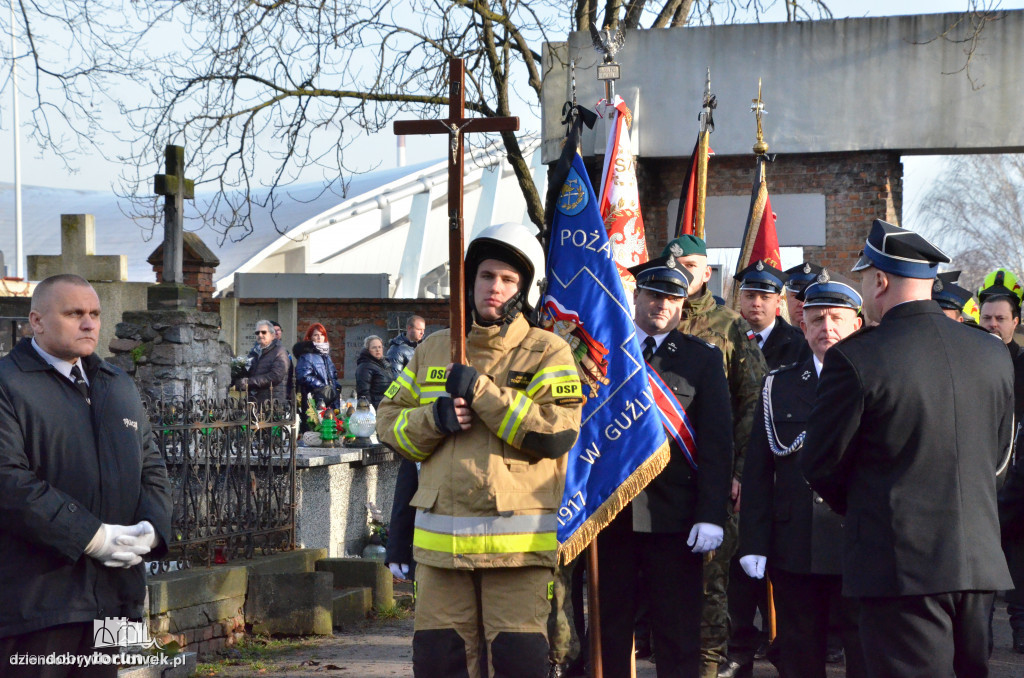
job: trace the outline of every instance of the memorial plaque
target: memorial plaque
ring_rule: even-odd
[[[362,324],[354,326],[347,327],[345,331],[345,347],[343,371],[338,378],[350,381],[354,380],[358,356],[363,349],[363,342],[367,336],[374,335],[380,336],[384,342],[386,352],[387,338],[386,328],[381,325]]]
[[[237,319],[237,352],[245,356],[252,347],[255,341],[255,333],[256,323],[260,320],[276,320],[277,304],[262,304],[258,305],[239,305]],[[285,349],[290,350],[290,346]]]

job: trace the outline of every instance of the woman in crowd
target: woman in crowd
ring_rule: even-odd
[[[384,358],[383,340],[379,336],[371,335],[364,340],[364,347],[357,359],[356,378],[357,397],[365,397],[376,410],[385,392],[394,378],[389,364]]]
[[[300,410],[301,430],[307,430],[306,413],[308,399],[311,395],[320,404],[328,403],[331,408],[337,408],[339,404],[340,385],[337,379],[337,371],[330,357],[330,346],[324,326],[319,323],[313,323],[306,331],[305,340],[294,344],[293,355],[296,361],[296,385],[301,395]]]

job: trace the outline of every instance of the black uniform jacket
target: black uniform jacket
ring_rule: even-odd
[[[1014,581],[1014,590],[1006,592],[1006,602],[1018,605],[1024,605],[1024,453],[1024,436],[1018,435],[1017,439],[1014,464],[1009,469],[1006,482],[1000,491],[998,502],[1004,549],[1011,574]]]
[[[803,362],[783,367],[771,373],[771,408],[774,420],[774,432],[769,432],[765,422],[763,395],[755,419],[743,480],[742,509],[740,513],[740,555],[763,555],[770,565],[789,572],[837,575],[842,574],[842,519],[809,486],[799,465],[799,458],[806,451],[802,447],[785,456],[776,456],[769,444],[769,436],[776,435],[776,447],[786,449],[807,429],[818,380],[812,357]]]
[[[674,439],[670,437],[671,458],[667,466],[632,502],[633,527],[636,532],[689,532],[694,523],[703,522],[724,526],[727,516],[726,507],[731,485],[732,448],[732,424],[728,385],[722,368],[723,358],[719,349],[699,338],[673,330],[665,338],[649,363],[675,395],[693,426],[697,452],[698,471],[694,472]]]
[[[811,356],[811,351],[801,330],[786,322],[782,317],[778,317],[772,330],[767,338],[761,346],[762,351],[769,369],[775,369],[779,367],[803,361]]]
[[[1015,404],[1014,408],[1015,416],[1017,422],[1024,421],[1024,348],[1013,341],[1007,345],[1014,368],[1014,396]]]
[[[826,354],[801,463],[809,483],[839,512],[845,514],[843,594],[849,596],[904,596],[968,590],[1001,590],[1012,585],[1000,546],[996,499],[996,469],[1010,442],[1013,411],[1013,373],[1009,355],[1001,342],[946,318],[933,300],[903,302],[886,313],[878,326],[861,330],[832,347]]]
[[[161,539],[149,557],[162,557],[171,538],[171,494],[166,470],[134,383],[124,372],[93,355],[81,360],[90,385],[91,408],[73,384],[40,357],[26,338],[0,361],[0,580],[0,638],[63,624],[115,617],[141,618],[145,593],[144,565],[115,570],[84,554],[84,549],[102,524],[131,525],[148,519]]]

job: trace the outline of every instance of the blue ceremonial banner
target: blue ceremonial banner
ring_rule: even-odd
[[[580,156],[576,154],[557,198],[551,229],[546,278],[548,283],[543,305],[545,322],[571,346],[579,370],[584,399],[580,436],[568,456],[566,486],[558,513],[559,553],[563,563],[572,560],[669,462],[669,445],[653,396],[634,327],[631,304],[627,301],[594,193]]]

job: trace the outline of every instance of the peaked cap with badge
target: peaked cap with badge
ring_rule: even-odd
[[[950,258],[921,235],[875,218],[861,257],[851,270],[855,272],[874,267],[884,272],[902,277],[922,279],[932,279],[937,275],[939,263],[950,263]]]
[[[788,274],[760,260],[742,270],[733,277],[740,282],[740,291],[748,290],[780,294],[789,278]]]
[[[785,272],[788,276],[785,287],[789,291],[798,295],[809,285],[815,281],[818,275],[822,270],[821,266],[808,262],[789,268]]]
[[[937,274],[932,290],[932,299],[938,303],[942,308],[962,312],[967,303],[974,296],[970,291],[956,284],[962,271],[955,270]]]
[[[804,308],[824,307],[841,308],[848,308],[858,312],[862,304],[862,297],[853,285],[852,281],[832,273],[827,269],[822,269],[816,277],[815,281],[807,286],[802,294],[804,301]]]
[[[693,277],[683,266],[669,265],[672,261],[672,257],[660,257],[654,260],[627,269],[635,277],[637,289],[642,289],[678,297],[687,297],[687,291]]]

